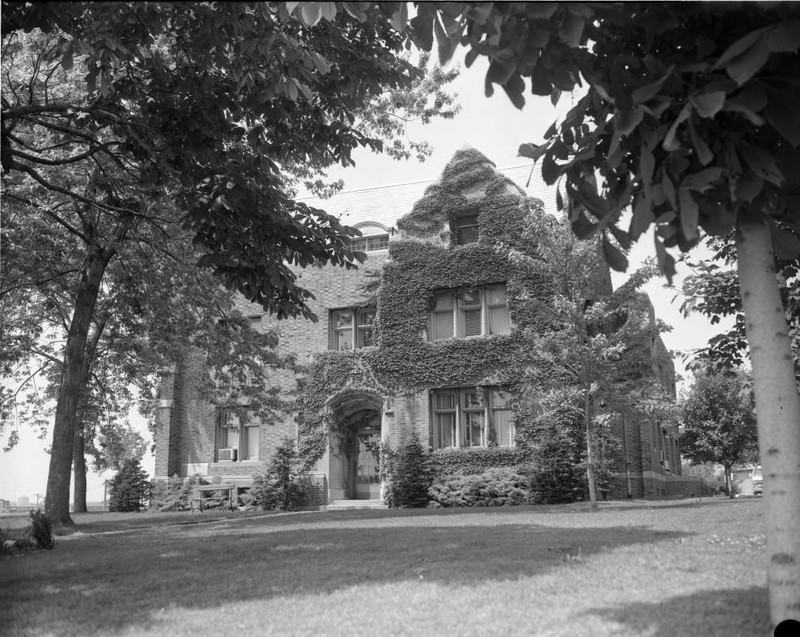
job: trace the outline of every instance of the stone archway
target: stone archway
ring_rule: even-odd
[[[382,413],[383,399],[373,392],[351,390],[334,398],[329,404],[330,413],[333,423],[331,429],[329,470],[330,500],[380,499],[379,456],[379,445],[381,438]]]

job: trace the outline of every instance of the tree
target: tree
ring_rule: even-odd
[[[138,512],[146,507],[150,492],[150,485],[147,472],[142,469],[138,459],[132,458],[126,460],[119,472],[111,480],[109,486],[109,510],[113,512]]]
[[[758,460],[758,445],[754,398],[751,384],[743,372],[723,374],[708,370],[695,372],[693,384],[682,401],[680,418],[681,446],[683,454],[696,464],[708,462],[720,464],[724,467],[726,488],[730,498],[734,497],[731,473],[732,466],[739,463]]]
[[[695,273],[684,280],[683,291],[685,298],[682,308],[683,313],[699,312],[709,318],[713,324],[725,317],[732,317],[735,323],[729,330],[711,338],[707,346],[695,353],[695,359],[700,366],[712,365],[719,370],[732,370],[744,364],[747,353],[746,323],[741,301],[738,277],[735,267],[735,247],[731,236],[719,238],[713,237],[706,242],[715,252],[715,262],[689,264]],[[800,390],[800,278],[798,274],[798,263],[786,261],[776,258],[775,268],[780,286],[780,293],[783,300],[793,355],[796,382]]]
[[[402,38],[392,25],[394,7],[364,15],[355,4],[348,12],[321,14],[319,5],[301,7],[307,23],[292,18],[284,4],[88,3],[7,3],[3,5],[2,165],[4,202],[15,200],[30,215],[48,219],[77,244],[79,268],[72,273],[75,284],[59,384],[46,503],[48,515],[58,523],[68,524],[69,470],[85,378],[94,313],[108,268],[131,243],[169,254],[170,228],[181,226],[200,253],[196,264],[220,277],[226,285],[281,317],[299,315],[314,318],[305,301],[310,297],[289,266],[333,264],[352,268],[359,259],[350,249],[348,237],[355,233],[324,212],[294,201],[281,169],[304,166],[319,170],[336,163],[351,164],[350,152],[360,145],[380,150],[382,143],[359,130],[355,112],[387,89],[406,89],[421,73],[400,55]]]
[[[800,256],[800,107],[800,7],[792,3],[637,3],[514,3],[484,4],[460,3],[421,3],[410,25],[414,42],[430,51],[435,37],[441,60],[447,60],[459,45],[467,47],[466,65],[485,54],[491,62],[486,77],[487,96],[498,83],[517,107],[524,107],[526,88],[553,101],[585,82],[586,91],[563,120],[547,130],[545,144],[522,143],[519,154],[539,162],[546,183],[561,181],[569,198],[577,204],[570,212],[573,229],[579,237],[599,236],[610,267],[624,270],[628,260],[609,238],[613,236],[624,250],[654,224],[655,248],[661,269],[671,277],[675,261],[666,248],[691,249],[699,240],[701,231],[717,236],[735,232],[737,268],[753,374],[765,482],[764,497],[772,624],[800,618],[800,427],[800,399],[795,382],[789,332],[775,271],[775,256],[795,263]],[[633,209],[628,229],[619,226],[624,209]]]
[[[533,447],[541,454],[543,445],[552,447],[553,443],[566,443],[575,447],[572,453],[586,472],[585,480],[592,508],[597,508],[597,489],[607,490],[615,451],[619,451],[619,442],[611,432],[615,418],[636,414],[636,418],[652,418],[655,412],[668,413],[671,403],[669,381],[653,372],[665,362],[655,360],[653,344],[664,326],[652,320],[650,302],[637,291],[655,272],[652,266],[642,268],[624,285],[612,293],[610,281],[601,274],[606,269],[598,242],[576,240],[568,225],[540,212],[534,212],[524,233],[537,243],[536,256],[528,264],[553,280],[552,294],[537,303],[535,291],[530,293],[531,302],[539,305],[540,318],[525,336],[534,345],[524,354],[530,362],[526,372],[526,385],[538,388],[526,400],[526,426],[532,430],[522,434],[533,439]]]

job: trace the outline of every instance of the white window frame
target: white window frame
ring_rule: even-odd
[[[448,338],[467,338],[471,336],[485,336],[494,334],[509,333],[512,325],[509,314],[507,331],[493,331],[490,318],[492,310],[504,308],[508,314],[507,287],[505,283],[492,284],[492,285],[440,290],[435,292],[436,298],[449,298],[451,307],[437,309],[438,302],[431,311],[429,319],[428,340],[433,341],[444,340]],[[466,323],[465,318],[466,312],[475,310],[480,308],[481,325],[479,334],[466,335]],[[451,314],[453,322],[452,329],[445,335],[439,335],[437,328],[440,322],[439,317]],[[504,287],[504,303],[489,303],[490,289]],[[479,304],[466,305],[463,299],[464,293],[469,290],[479,290]]]
[[[500,405],[496,403],[497,392],[508,393],[508,388],[500,386],[480,387],[452,388],[433,390],[430,395],[431,407],[431,419],[430,438],[431,446],[435,449],[455,447],[486,447],[489,443],[489,427],[495,428],[496,435],[496,413],[501,412],[511,412],[510,404]],[[472,432],[468,430],[469,413],[479,413],[483,415],[483,419],[479,440],[472,439]],[[449,436],[442,436],[440,416],[444,415],[454,415],[454,422]],[[448,395],[454,397],[454,407],[438,407],[437,402],[437,396]],[[477,392],[480,394],[482,402],[480,406],[467,405],[465,398],[468,394]],[[513,419],[509,419],[509,444],[500,446],[509,447],[515,446],[515,428],[513,424]],[[442,445],[441,441],[448,437],[452,439],[453,445]]]
[[[236,449],[236,462],[255,462],[259,461],[260,431],[260,424],[244,420],[238,411],[229,409],[223,412],[220,416],[219,431],[217,437],[217,449]],[[250,450],[249,432],[254,428],[258,433],[255,450]],[[232,430],[236,430],[236,443],[231,445],[231,436]]]
[[[339,333],[349,332],[353,349],[359,349],[373,346],[375,325],[376,311],[375,307],[362,307],[358,308],[342,308],[329,310],[329,349],[336,351],[351,351],[351,349],[339,348]],[[350,326],[337,327],[337,315],[348,314],[350,318]],[[372,342],[367,344],[365,336],[366,333],[370,333]],[[364,321],[366,316],[372,316],[371,322]]]

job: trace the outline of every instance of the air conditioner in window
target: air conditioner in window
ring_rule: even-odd
[[[237,449],[233,448],[218,449],[218,461],[236,461],[237,457]]]

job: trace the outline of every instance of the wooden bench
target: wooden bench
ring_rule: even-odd
[[[218,483],[220,484],[201,485],[195,486],[196,495],[190,499],[191,512],[198,511],[203,512],[207,509],[213,509],[226,508],[233,511],[238,500],[238,486],[234,483]]]

